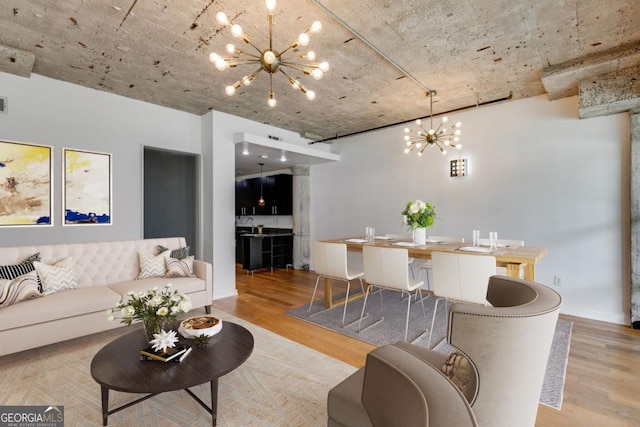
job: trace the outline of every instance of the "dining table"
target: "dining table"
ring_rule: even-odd
[[[373,246],[403,248],[408,250],[408,256],[413,258],[430,259],[433,252],[461,253],[479,255],[490,255],[496,258],[496,267],[505,267],[508,276],[520,278],[530,281],[535,281],[535,266],[543,258],[547,251],[546,247],[520,246],[499,246],[494,249],[484,246],[474,246],[468,243],[457,242],[453,243],[428,239],[425,245],[419,245],[408,239],[400,238],[392,238],[384,236],[375,236],[374,240],[370,241],[362,237],[347,237],[334,239],[322,240],[323,242],[336,243],[345,243],[349,252],[362,252],[364,246]],[[330,279],[325,278],[325,308],[333,307],[333,298]]]

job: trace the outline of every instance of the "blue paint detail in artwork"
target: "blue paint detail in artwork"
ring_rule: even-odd
[[[106,214],[97,215],[93,212],[87,213],[83,213],[74,211],[67,209],[65,216],[65,223],[86,224],[90,224],[94,223],[101,224],[110,224],[110,216]]]
[[[0,167],[6,167],[6,163],[0,162]]]
[[[49,216],[42,216],[37,219],[36,224],[44,224],[46,225],[51,224],[51,220]]]

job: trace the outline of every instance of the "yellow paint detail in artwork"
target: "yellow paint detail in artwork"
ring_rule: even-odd
[[[21,225],[30,225],[34,224],[34,220],[33,218],[23,217],[16,217],[6,218],[2,216],[0,216],[0,224]]]
[[[90,160],[86,159],[81,159],[81,153],[74,151],[66,151],[65,155],[66,157],[65,161],[66,167],[66,172],[70,174],[77,170],[88,169],[91,165]]]
[[[7,158],[0,158],[0,161],[5,161],[8,170],[21,171],[25,170],[35,164],[48,163],[50,150],[46,147],[26,145],[15,145],[8,147],[6,155],[2,156]]]

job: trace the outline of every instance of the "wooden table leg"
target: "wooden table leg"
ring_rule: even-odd
[[[530,281],[535,281],[535,265],[533,264],[526,264],[525,267],[524,275],[524,279]]]
[[[102,408],[102,412],[103,426],[107,426],[108,411],[109,403],[109,390],[106,386],[101,386],[101,394]]]
[[[523,268],[523,264],[517,263],[508,263],[507,266],[507,276],[511,277],[520,278],[521,278],[521,273]]]
[[[218,391],[218,379],[216,378],[210,382],[211,404],[212,427],[217,425],[217,413]]]
[[[331,308],[333,305],[332,289],[331,284],[331,279],[325,277],[324,281],[325,285],[324,284],[325,289],[324,293],[325,297],[325,308]]]

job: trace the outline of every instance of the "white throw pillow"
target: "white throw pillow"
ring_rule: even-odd
[[[164,277],[166,273],[166,267],[165,263],[170,254],[169,249],[157,255],[150,254],[143,252],[138,252],[140,272],[137,279],[141,279],[155,277]]]
[[[43,291],[44,295],[47,295],[66,290],[79,288],[74,270],[72,257],[68,257],[51,266],[37,261],[33,263],[38,274],[42,281]]]
[[[188,256],[188,257],[181,259],[172,258],[170,257],[166,259],[166,272],[165,277],[193,277],[193,266],[194,256]]]

